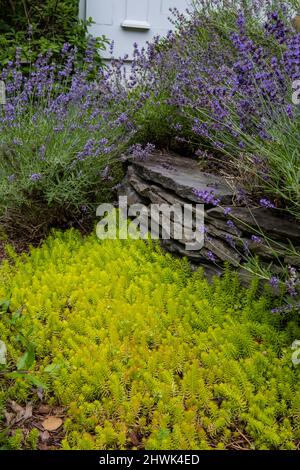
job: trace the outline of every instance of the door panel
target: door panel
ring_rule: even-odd
[[[148,8],[149,0],[139,0],[138,2],[135,0],[126,0],[126,20],[145,21],[149,20],[148,19]]]
[[[113,9],[113,0],[87,0],[86,9],[86,18],[92,17],[95,22],[100,25],[113,25],[114,18]]]

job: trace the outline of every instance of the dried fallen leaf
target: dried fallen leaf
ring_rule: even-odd
[[[22,407],[15,402],[16,401],[10,400],[9,399],[9,404],[12,410],[16,413],[22,413],[23,411],[23,407]]]
[[[58,418],[54,416],[52,416],[44,420],[42,424],[43,424],[44,429],[51,432],[57,430],[63,423],[62,419]]]
[[[32,424],[32,426],[38,429],[39,431],[44,432],[44,428],[43,428],[42,424],[37,421],[33,421]]]
[[[51,446],[49,446],[45,443],[41,443],[40,445],[39,443],[38,449],[42,451],[53,450]]]
[[[24,421],[32,417],[32,413],[33,409],[31,403],[27,403],[26,406],[26,407],[22,416],[20,419],[20,420],[24,420]]]
[[[141,443],[138,438],[135,432],[131,432],[129,436],[130,438],[131,443],[136,447],[141,444]]]
[[[9,426],[13,423],[14,415],[13,413],[10,413],[6,411],[4,413],[6,421],[6,425]]]
[[[11,409],[15,414],[14,422],[19,422],[23,417],[26,411],[26,409],[19,405],[14,401],[11,400],[8,402]]]
[[[59,416],[61,417],[65,415],[65,408],[63,407],[56,406],[58,407],[53,407],[52,410],[53,410],[53,414],[57,415],[55,416]]]
[[[41,404],[38,409],[38,412],[42,414],[49,414],[51,410],[51,407],[49,405]]]

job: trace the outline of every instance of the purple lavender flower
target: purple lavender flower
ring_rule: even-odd
[[[202,225],[198,227],[198,231],[203,234],[206,234],[208,231],[207,227],[206,227],[203,225]]]
[[[232,208],[231,207],[227,207],[225,208],[224,209],[224,213],[227,217],[232,211]]]
[[[34,182],[39,181],[42,177],[43,176],[39,173],[35,173],[31,174],[29,179]]]
[[[217,198],[213,190],[208,191],[206,190],[194,190],[195,195],[202,201],[203,201],[203,203],[215,206],[217,206],[220,204],[221,200],[220,198]]]
[[[144,147],[140,144],[136,144],[130,147],[129,152],[133,157],[140,159],[145,159],[151,155],[155,150],[155,145],[149,143],[143,148]]]
[[[95,147],[96,141],[93,139],[89,139],[86,143],[84,147],[83,151],[79,152],[77,155],[78,160],[84,160],[84,159],[93,155],[95,151]]]
[[[225,239],[229,245],[233,248],[237,247],[236,246],[233,236],[229,234],[226,234]]]
[[[257,243],[257,245],[262,243],[263,242],[262,238],[255,235],[253,235],[252,234],[251,239],[256,245]]]
[[[178,123],[176,123],[173,127],[175,131],[179,132],[182,131],[182,126],[183,128],[182,124]]]
[[[62,56],[63,56],[67,55],[72,46],[71,47],[70,43],[66,42],[63,46],[62,50],[61,51]]]
[[[269,281],[270,286],[273,288],[277,288],[279,286],[280,282],[279,278],[275,276],[272,276]]]
[[[236,24],[240,31],[243,32],[245,27],[246,22],[245,17],[241,11],[240,10],[238,17],[238,18],[236,22]]]
[[[275,205],[269,200],[265,198],[261,198],[263,199],[260,199],[260,206],[266,208],[274,209],[275,207]]]
[[[214,263],[216,263],[216,258],[214,254],[213,255],[212,251],[208,251],[207,256],[210,261]]]
[[[293,119],[293,107],[292,105],[288,105],[286,108],[286,112],[289,118],[292,119]]]
[[[277,314],[285,314],[289,313],[294,310],[300,310],[300,305],[299,303],[297,304],[289,304],[279,307],[272,309],[272,313]]]
[[[11,183],[15,180],[16,176],[17,175],[13,174],[9,176],[8,177],[8,181]]]
[[[45,158],[46,147],[47,146],[43,145],[38,149],[38,155],[40,160],[44,160]]]
[[[237,228],[233,221],[232,220],[228,220],[226,223],[227,224],[229,228],[235,229]]]
[[[208,152],[206,150],[198,149],[195,153],[196,156],[203,158],[208,158],[209,156]]]
[[[208,15],[200,15],[195,11],[187,18],[174,10],[174,20],[178,27],[175,32],[168,33],[169,47],[161,48],[158,36],[141,50],[135,43],[131,70],[125,74],[123,60],[114,58],[107,68],[101,68],[92,81],[89,74],[96,53],[94,40],[90,38],[83,69],[77,66],[76,49],[67,44],[62,48],[63,66],[59,67],[53,63],[50,53],[39,57],[29,73],[23,76],[19,68],[21,51],[17,51],[15,64],[11,62],[0,74],[7,86],[7,104],[1,108],[0,125],[2,129],[15,128],[31,108],[32,101],[36,103],[32,123],[37,129],[40,117],[51,123],[51,130],[58,133],[56,140],[63,139],[65,135],[72,134],[72,142],[70,146],[73,162],[68,162],[68,169],[77,170],[85,165],[87,157],[93,157],[93,165],[104,156],[115,152],[119,142],[128,146],[137,139],[136,117],[141,109],[164,109],[173,117],[166,121],[166,127],[181,134],[170,136],[178,142],[191,143],[199,148],[209,148],[212,155],[224,163],[227,154],[241,160],[241,168],[249,159],[261,181],[266,180],[271,184],[272,172],[268,166],[268,161],[254,149],[253,156],[249,155],[249,140],[256,139],[264,145],[272,141],[271,124],[279,113],[293,121],[298,116],[290,107],[290,81],[300,77],[300,34],[296,33],[279,9],[268,16],[265,29],[267,40],[258,42],[256,35],[249,37],[245,16],[241,7],[236,16],[236,26],[228,41],[228,47],[223,47],[223,39]],[[154,149],[149,143],[146,147],[137,144],[128,151],[138,158],[146,158]],[[221,199],[212,191],[202,191],[197,194],[206,204],[218,206]],[[209,48],[199,48],[199,30],[205,28],[209,37]],[[263,198],[261,202],[262,207],[274,208],[273,202]],[[45,151],[43,147],[38,150],[39,158],[44,159]],[[103,167],[102,162],[95,172],[95,179]],[[246,196],[237,200],[243,204],[246,200]],[[183,122],[184,135],[178,122]],[[100,129],[107,127],[105,135]],[[230,220],[231,228],[237,229]],[[225,216],[231,212],[224,209]]]

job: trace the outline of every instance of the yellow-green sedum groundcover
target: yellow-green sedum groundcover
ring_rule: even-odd
[[[247,290],[241,288],[233,274],[229,272],[210,286],[200,272],[191,274],[187,261],[175,260],[150,242],[109,240],[100,241],[93,235],[84,237],[72,230],[52,235],[41,247],[19,257],[10,252],[10,259],[1,263],[0,298],[10,300],[10,312],[18,312],[14,320],[34,350],[35,358],[29,373],[46,386],[43,399],[52,404],[60,404],[67,408],[67,417],[64,424],[65,435],[60,446],[65,449],[230,449],[234,442],[242,442],[241,446],[256,449],[296,449],[300,440],[300,371],[291,361],[291,333],[279,326],[279,319],[272,313],[269,296],[259,296],[255,285]],[[1,397],[2,415],[6,400],[12,399],[19,403],[37,399],[33,384],[21,378],[7,381],[2,379]],[[25,350],[8,318],[12,313],[2,312],[0,318],[0,339],[7,345],[9,365],[17,364]]]

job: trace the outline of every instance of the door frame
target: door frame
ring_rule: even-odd
[[[85,21],[86,19],[86,0],[79,0],[79,19],[80,19]]]

